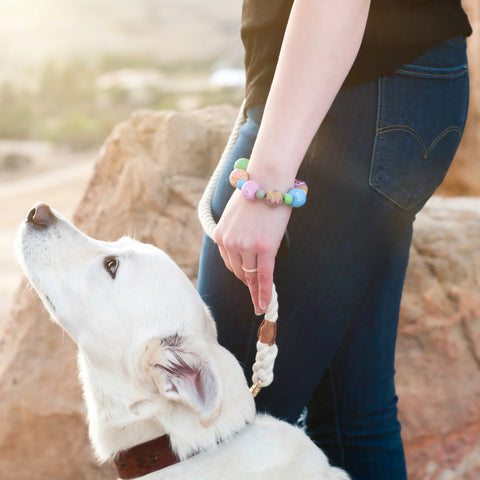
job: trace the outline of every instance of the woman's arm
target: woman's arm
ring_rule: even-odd
[[[366,25],[370,0],[295,0],[291,12],[272,85],[259,131],[248,167],[250,178],[256,180],[264,190],[277,189],[285,192],[292,187],[295,176],[313,137],[330,107],[357,55]],[[257,314],[265,312],[266,307],[270,301],[275,257],[291,213],[291,208],[286,206],[271,209],[262,202],[245,200],[239,191],[235,191],[226,208],[215,231],[214,237],[226,266],[249,287]],[[245,273],[241,266],[247,269],[257,269],[256,273]]]

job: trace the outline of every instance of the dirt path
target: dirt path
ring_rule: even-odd
[[[40,200],[47,203],[67,217],[71,218],[92,173],[95,155],[90,153],[81,156],[73,162],[71,160],[63,163],[57,161],[49,170],[31,175],[24,174],[0,183],[0,326],[4,321],[10,309],[14,294],[18,287],[21,277],[21,272],[13,253],[13,243],[16,230],[33,204]]]

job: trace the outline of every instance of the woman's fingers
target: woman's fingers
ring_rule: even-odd
[[[217,242],[220,254],[224,262],[226,267],[229,271],[233,272],[233,268],[231,265],[229,256],[227,252],[223,247],[222,245],[221,245]]]
[[[256,294],[258,299],[257,302],[260,313],[265,313],[266,309],[270,302],[273,282],[273,274],[275,262],[275,254],[268,252],[258,254],[257,261],[257,281],[258,291]]]
[[[291,210],[286,207],[281,207],[277,209],[270,209],[260,202],[250,202],[244,199],[237,190],[232,196],[226,207],[214,232],[214,238],[226,267],[236,275],[249,289],[256,315],[264,313],[270,301],[273,281],[273,273],[275,262],[275,257],[290,216]]]
[[[218,225],[214,232],[214,239],[218,246],[220,254],[228,270],[234,273],[242,282],[246,283],[244,272],[242,268],[243,264],[242,255],[241,257],[240,251],[235,245],[225,241],[223,234]]]
[[[255,312],[258,316],[261,313],[259,308],[258,293],[257,268],[257,264],[256,255],[244,255],[242,258],[242,268],[243,272],[244,282],[249,289],[253,305],[254,305]]]

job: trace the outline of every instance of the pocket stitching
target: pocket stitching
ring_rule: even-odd
[[[385,103],[384,99],[385,93],[385,77],[379,77],[378,82],[379,92],[378,96],[377,119],[376,132],[374,140],[372,164],[369,179],[369,184],[373,189],[405,211],[409,211],[410,209],[414,208],[416,203],[412,205],[410,198],[406,200],[399,197],[391,191],[384,189],[382,184],[377,181],[378,168],[379,164],[380,148],[377,147],[380,140],[380,135],[393,126],[383,126]],[[428,156],[442,138],[451,131],[455,131],[458,135],[460,141],[462,134],[462,130],[457,126],[451,126],[446,129],[436,137],[424,155],[424,159]],[[429,195],[436,190],[436,182],[440,181],[444,178],[444,174],[440,174],[436,178],[425,191],[423,195]],[[424,144],[419,134],[414,129],[410,129],[418,136],[417,141],[420,141],[423,146],[423,151],[425,152]]]
[[[385,190],[380,182],[377,181],[379,149],[377,146],[377,140],[382,133],[385,133],[385,130],[391,127],[384,127],[377,130],[374,147],[375,155],[371,171],[369,184],[376,190],[401,208],[407,211],[414,207],[417,203],[411,204],[411,195],[406,199],[400,197],[390,190]],[[418,133],[414,129],[410,129],[416,133],[415,137],[421,144],[423,151],[425,152],[423,158],[427,158],[433,149],[444,136],[454,130],[461,138],[461,130],[457,127],[449,127],[434,140],[428,150],[425,150],[423,141]],[[437,189],[436,184],[444,178],[444,174],[440,173],[431,181],[429,186],[424,190],[424,195],[429,195]]]
[[[405,131],[411,134],[418,142],[422,149],[423,153],[423,158],[427,159],[430,154],[436,146],[448,133],[452,132],[456,132],[461,137],[461,129],[457,126],[451,126],[447,128],[436,137],[433,141],[428,149],[427,149],[422,137],[417,131],[407,125],[403,125],[399,124],[397,125],[392,125],[383,127],[376,131],[376,135],[378,135],[395,131]]]

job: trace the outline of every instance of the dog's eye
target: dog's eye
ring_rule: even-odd
[[[104,258],[104,266],[107,271],[113,279],[115,278],[119,265],[119,261],[115,257],[111,256]]]

